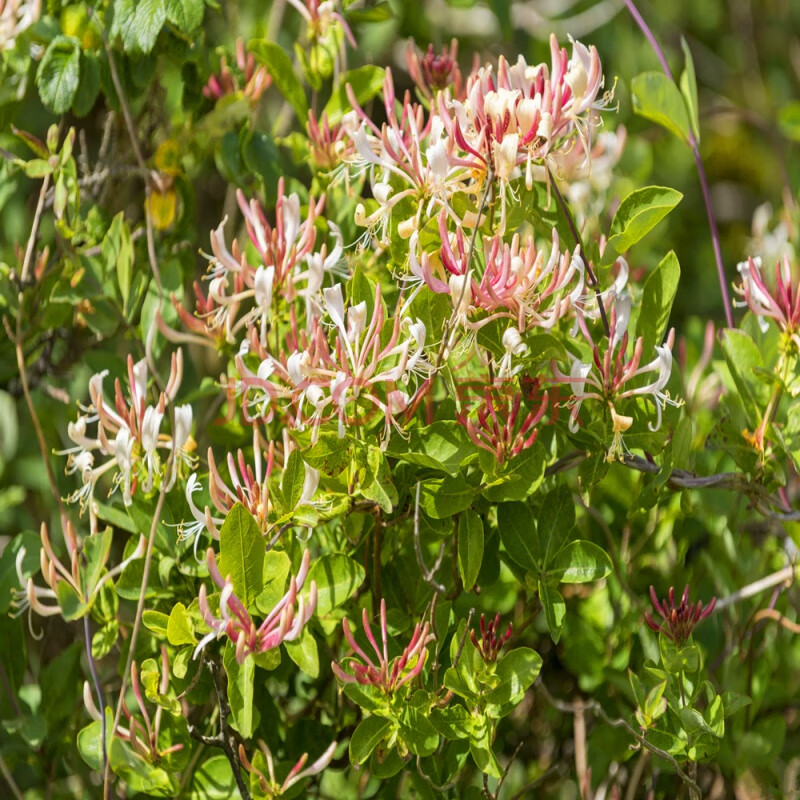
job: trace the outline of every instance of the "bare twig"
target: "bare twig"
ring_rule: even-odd
[[[702,797],[700,789],[696,782],[686,773],[674,757],[669,753],[654,745],[635,729],[623,718],[613,718],[608,715],[600,704],[594,700],[590,700],[581,704],[584,711],[588,711],[599,717],[608,725],[615,728],[623,728],[635,739],[638,744],[669,763],[690,791],[690,795],[698,800]],[[574,715],[576,703],[568,703],[554,697],[549,691],[540,677],[536,684],[549,704],[562,712]]]
[[[718,599],[714,611],[718,611],[752,597],[770,588],[785,583],[791,583],[796,579],[799,567],[793,564],[787,566],[780,570],[743,587],[729,596]]]
[[[759,610],[752,619],[754,624],[764,619],[769,619],[777,622],[786,629],[795,634],[800,634],[800,625],[791,621],[777,610],[772,608],[767,608]]]
[[[700,153],[698,143],[690,126],[688,133],[688,142],[693,154],[700,182],[711,234],[712,243],[727,325],[730,329],[734,327],[731,305],[721,250],[720,241],[716,218],[711,200],[710,189]],[[624,0],[629,12],[655,52],[665,74],[674,84],[674,78],[663,51],[654,35],[632,0]]]
[[[549,181],[559,206],[566,219],[576,245],[579,247],[580,254],[590,284],[595,292],[604,331],[607,337],[610,337],[610,328],[597,278],[589,262],[582,239],[568,206],[558,187],[549,165],[547,171]]]

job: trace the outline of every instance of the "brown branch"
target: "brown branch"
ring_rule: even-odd
[[[611,727],[624,729],[635,739],[638,744],[669,763],[690,791],[690,795],[698,800],[702,797],[700,788],[697,784],[682,768],[675,758],[668,752],[652,744],[642,734],[637,731],[623,718],[613,718],[608,715],[599,702],[592,700],[581,703],[582,709],[596,715]],[[549,691],[540,677],[535,684],[540,690],[549,704],[562,712],[574,715],[577,703],[568,703],[554,697]]]

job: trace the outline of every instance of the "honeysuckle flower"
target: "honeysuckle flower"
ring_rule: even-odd
[[[529,66],[522,57],[513,66],[501,57],[495,72],[491,65],[475,70],[467,79],[465,100],[448,100],[440,93],[438,108],[447,132],[457,144],[462,154],[450,162],[469,168],[472,174],[495,178],[500,185],[501,213],[500,231],[505,229],[505,208],[511,180],[524,171],[526,185],[530,190],[534,181],[545,178],[547,160],[554,152],[570,150],[573,136],[581,141],[584,151],[589,154],[592,128],[597,124],[592,111],[606,102],[596,100],[603,80],[599,57],[596,50],[574,41],[570,59],[565,48],[559,48],[555,35],[550,38],[552,65]]]
[[[616,401],[636,396],[649,397],[655,406],[657,415],[655,424],[649,423],[650,430],[656,431],[661,425],[663,407],[667,404],[678,405],[679,401],[672,399],[666,389],[672,369],[672,349],[674,342],[674,329],[671,329],[664,344],[655,346],[656,357],[642,366],[643,341],[641,337],[636,340],[632,354],[628,356],[629,337],[627,330],[619,340],[604,341],[605,350],[603,354],[594,342],[582,316],[578,315],[579,326],[592,348],[593,358],[592,363],[585,363],[573,357],[569,376],[564,374],[553,361],[551,368],[554,378],[558,382],[570,384],[573,394],[569,427],[573,432],[577,430],[579,412],[584,400],[596,400],[608,406],[611,412],[615,438],[610,455],[618,454],[621,443],[621,435],[630,425],[625,422],[631,418],[618,414],[614,405]],[[611,331],[617,332],[617,307],[612,307],[609,319]],[[642,384],[637,378],[654,375],[651,381]]]
[[[359,126],[359,120],[356,112],[352,111],[345,114],[341,122],[337,124],[331,124],[325,113],[318,119],[313,110],[309,110],[308,120],[306,126],[312,165],[321,171],[333,172],[348,158],[353,155],[353,145],[351,135]]]
[[[429,631],[429,623],[416,624],[409,643],[400,656],[390,660],[388,656],[387,616],[385,601],[382,598],[380,608],[380,627],[382,647],[380,649],[374,636],[366,609],[362,613],[362,623],[365,634],[375,654],[375,663],[362,649],[355,640],[347,617],[342,622],[345,638],[354,655],[361,659],[361,663],[354,657],[348,660],[344,665],[352,670],[352,674],[343,667],[342,663],[332,662],[332,670],[339,681],[343,683],[356,683],[375,686],[386,694],[392,694],[415,679],[421,673],[427,658],[427,645],[436,638]]]
[[[225,55],[221,56],[220,69],[218,75],[211,75],[206,86],[202,90],[205,97],[218,100],[225,96],[239,92],[250,101],[251,105],[255,105],[265,90],[269,87],[271,80],[268,70],[263,66],[257,67],[254,54],[246,52],[243,39],[236,39],[235,61],[241,76],[241,82],[238,77],[230,72]]]
[[[323,290],[326,317],[314,320],[309,334],[300,330],[292,354],[278,358],[266,354],[256,373],[248,368],[240,356],[235,360],[243,404],[259,418],[268,418],[279,407],[293,426],[300,430],[311,427],[312,441],[316,441],[320,426],[328,420],[336,420],[339,435],[343,437],[349,425],[370,424],[375,415],[384,419],[383,442],[387,443],[392,427],[398,427],[397,417],[409,404],[413,392],[407,391],[414,376],[426,377],[432,368],[425,355],[427,331],[421,320],[411,320],[402,314],[402,301],[391,321],[387,322],[379,284],[376,288],[371,316],[368,320],[366,301],[345,307],[340,283]],[[332,337],[331,343],[324,324],[329,324]]]
[[[249,654],[261,654],[280,646],[284,641],[293,641],[300,636],[304,627],[312,617],[317,604],[317,587],[314,581],[310,582],[308,599],[298,593],[303,587],[310,568],[310,551],[304,551],[300,569],[296,576],[291,576],[289,589],[260,624],[256,625],[247,609],[236,595],[230,577],[223,578],[219,570],[213,549],[209,548],[207,552],[207,561],[210,577],[220,591],[219,606],[219,617],[215,616],[210,607],[205,583],[201,585],[199,596],[199,609],[206,623],[212,629],[199,643],[194,652],[194,658],[213,640],[226,636],[235,644],[237,663],[242,663]]]
[[[67,498],[68,502],[78,502],[82,511],[89,507],[92,532],[96,529],[96,516],[92,501],[96,484],[105,473],[113,474],[112,492],[120,488],[126,506],[131,504],[133,494],[139,484],[146,493],[165,480],[167,489],[171,488],[178,476],[193,465],[192,410],[189,405],[174,407],[174,401],[182,381],[183,369],[182,350],[173,353],[170,372],[165,389],[153,406],[147,403],[148,370],[145,358],[137,363],[128,358],[128,397],[124,397],[120,380],[116,381],[113,405],[105,400],[103,384],[108,371],[95,374],[89,381],[90,403],[76,421],[68,426],[68,437],[74,445],[59,453],[68,456],[66,473],[80,475],[82,485]],[[173,405],[175,427],[171,435],[161,432],[169,405]],[[163,460],[169,454],[173,465],[166,471]],[[88,432],[90,425],[97,425],[93,437]]]
[[[15,589],[12,604],[16,617],[28,611],[44,616],[64,615],[59,599],[59,584],[63,582],[88,612],[94,599],[106,583],[119,575],[132,561],[144,556],[148,539],[141,534],[137,546],[128,557],[115,566],[103,572],[111,552],[106,550],[102,562],[88,575],[81,561],[81,547],[71,523],[67,522],[65,533],[65,542],[69,558],[70,569],[63,565],[53,550],[46,525],[42,523],[40,530],[41,547],[40,554],[40,568],[46,587],[37,586],[32,577],[25,578],[22,572],[22,566],[26,551],[24,547],[19,548],[15,564],[20,589]]]
[[[293,786],[302,780],[320,773],[330,764],[338,744],[334,740],[318,759],[306,768],[309,753],[304,753],[291,769],[282,783],[278,783],[275,776],[274,762],[271,750],[263,740],[259,740],[258,745],[267,767],[267,776],[248,759],[243,745],[239,744],[239,757],[245,770],[257,778],[260,790],[271,800],[280,797]]]
[[[142,694],[137,663],[133,661],[131,665],[131,687],[141,715],[141,720],[131,713],[123,697],[121,709],[127,725],[118,724],[112,736],[128,743],[136,754],[152,764],[156,764],[167,755],[183,750],[181,742],[162,749],[159,744],[163,706],[157,705],[152,721]],[[170,668],[166,645],[161,646],[161,671],[158,690],[161,695],[165,695],[169,688]],[[94,721],[100,722],[103,718],[95,703],[89,683],[85,680],[83,688],[83,701],[87,712]]]
[[[484,613],[481,613],[479,624],[481,636],[479,641],[474,630],[470,629],[469,633],[471,642],[478,650],[485,663],[492,663],[496,661],[498,656],[511,637],[513,629],[512,623],[509,624],[504,634],[499,634],[501,614],[498,612],[493,620],[486,624]]]
[[[702,601],[698,601],[696,605],[689,603],[689,586],[686,585],[678,605],[675,604],[675,594],[674,587],[670,587],[667,598],[660,602],[654,588],[650,586],[650,596],[654,609],[660,616],[661,620],[656,619],[648,612],[644,613],[646,624],[653,630],[664,634],[679,647],[685,644],[698,622],[708,617],[713,612],[717,598],[713,598],[704,608]]]
[[[778,328],[795,347],[800,348],[800,284],[794,278],[788,256],[775,264],[775,291],[771,290],[767,285],[762,275],[761,258],[749,258],[747,262],[739,263],[737,267],[742,279],[742,283],[733,287],[744,299],[744,304],[756,315],[763,330],[767,328],[768,320],[772,319]]]
[[[405,51],[405,58],[408,72],[422,96],[430,102],[438,91],[448,89],[453,97],[459,100],[464,100],[464,82],[458,63],[458,41],[454,37],[448,45],[443,45],[440,53],[436,53],[431,43],[424,54],[419,51],[413,39],[408,40]]]
[[[786,209],[782,210],[777,221],[773,227],[769,226],[773,216],[773,210],[770,203],[764,203],[756,208],[753,213],[751,227],[751,237],[747,244],[747,251],[761,258],[762,263],[769,264],[777,263],[786,257],[793,263],[795,256],[795,249],[792,243],[795,233],[795,226],[790,214]]]
[[[500,465],[535,444],[538,434],[537,425],[546,413],[548,407],[549,395],[546,391],[539,396],[534,392],[534,407],[528,410],[522,406],[523,399],[521,391],[508,392],[502,385],[485,389],[483,400],[475,413],[463,412],[459,416],[459,421],[465,426],[469,436],[478,447],[492,453]]]

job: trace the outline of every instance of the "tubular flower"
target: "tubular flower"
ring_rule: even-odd
[[[270,86],[271,78],[266,67],[256,67],[254,54],[246,52],[242,39],[237,39],[235,57],[236,65],[241,74],[244,86],[242,86],[237,76],[233,75],[228,67],[225,56],[221,58],[219,74],[210,76],[207,85],[203,87],[203,93],[206,97],[218,100],[225,96],[241,91],[242,95],[250,101],[251,105],[255,105],[263,93]]]
[[[323,291],[326,314],[325,322],[333,328],[333,343],[329,343],[322,321],[315,318],[310,336],[301,333],[298,347],[289,357],[279,360],[267,355],[254,374],[246,367],[242,358],[236,360],[243,402],[267,417],[275,405],[288,400],[294,427],[301,430],[311,426],[314,442],[322,423],[336,419],[340,438],[344,436],[347,426],[370,423],[374,413],[384,418],[384,441],[388,441],[391,428],[397,426],[396,417],[412,402],[407,390],[413,375],[427,375],[431,367],[425,356],[426,328],[420,320],[412,321],[397,310],[392,321],[387,320],[381,297],[380,285],[376,286],[372,315],[369,321],[366,301],[350,305],[346,311],[340,283]]]
[[[205,584],[201,585],[199,596],[199,609],[206,623],[212,629],[195,648],[194,657],[211,641],[226,635],[235,645],[237,662],[242,663],[249,654],[261,654],[280,646],[283,642],[297,639],[315,611],[317,599],[317,587],[314,581],[310,583],[308,601],[297,593],[303,588],[310,566],[310,551],[305,550],[300,569],[296,576],[291,577],[289,589],[258,627],[241,601],[235,594],[230,577],[223,579],[218,567],[213,549],[209,548],[207,552],[207,561],[210,577],[221,592],[219,599],[219,617],[215,616],[210,607]]]
[[[484,614],[481,614],[479,624],[481,635],[480,641],[476,636],[475,631],[471,629],[469,633],[472,644],[477,648],[486,663],[495,662],[501,651],[511,637],[513,628],[510,622],[504,634],[499,634],[501,614],[498,612],[493,620],[486,624]]]
[[[667,598],[660,602],[654,588],[650,586],[650,596],[654,609],[661,616],[661,620],[654,619],[649,612],[644,613],[646,624],[653,630],[664,634],[680,648],[689,638],[694,628],[699,621],[708,617],[712,613],[716,603],[716,598],[712,598],[707,606],[703,607],[702,600],[695,605],[689,603],[689,586],[686,585],[679,604],[675,606],[675,594],[674,587],[670,587]]]
[[[637,396],[650,397],[656,407],[657,417],[655,425],[649,424],[650,429],[654,431],[660,427],[664,404],[678,405],[678,401],[671,398],[665,389],[670,377],[672,365],[672,349],[674,342],[674,329],[671,329],[664,344],[655,346],[656,358],[641,366],[643,341],[641,337],[636,340],[632,355],[628,358],[628,346],[629,338],[627,330],[618,338],[615,332],[628,327],[620,308],[615,305],[612,309],[609,320],[611,330],[615,333],[602,354],[594,342],[582,316],[578,316],[579,326],[592,347],[593,359],[591,363],[584,363],[574,357],[569,375],[562,373],[554,362],[551,366],[555,381],[570,384],[573,394],[571,403],[570,428],[573,432],[577,430],[579,412],[583,402],[588,399],[601,401],[610,408],[614,430],[614,444],[609,454],[609,459],[621,454],[622,434],[632,425],[632,418],[617,413],[613,403],[619,400]],[[654,374],[654,378],[643,385],[636,379]],[[627,304],[623,310],[629,311]]]
[[[383,97],[387,121],[379,129],[359,105],[352,90],[348,87],[350,101],[362,123],[351,135],[355,153],[345,160],[350,169],[368,173],[372,195],[378,207],[368,215],[363,204],[356,207],[355,222],[377,238],[381,245],[387,245],[393,209],[402,201],[414,206],[414,212],[397,224],[398,235],[407,239],[424,224],[424,217],[432,217],[442,208],[455,220],[460,219],[451,205],[452,195],[465,190],[469,174],[465,167],[454,162],[452,156],[454,141],[446,132],[443,120],[435,113],[428,114],[420,104],[412,102],[407,92],[400,106],[402,110],[399,119],[391,70],[387,69],[384,82]]]
[[[535,444],[538,434],[537,425],[543,417],[547,409],[549,396],[547,391],[542,395],[540,405],[529,411],[522,408],[522,394],[518,390],[512,394],[498,388],[494,390],[486,389],[483,402],[477,410],[475,419],[462,413],[458,420],[464,425],[472,441],[479,447],[493,454],[500,465]]]
[[[574,41],[571,59],[552,35],[550,40],[552,63],[550,68],[544,64],[529,66],[522,57],[513,66],[500,57],[496,73],[490,65],[475,71],[467,78],[466,99],[448,101],[439,94],[439,110],[447,131],[454,139],[463,155],[452,162],[468,167],[475,174],[494,177],[501,185],[502,215],[501,230],[504,229],[506,196],[510,181],[517,175],[517,168],[524,168],[526,187],[531,189],[534,181],[545,178],[544,164],[552,153],[569,151],[575,136],[581,141],[584,151],[589,154],[591,130],[596,124],[592,111],[606,102],[596,100],[604,79],[597,50]]]
[[[498,317],[507,316],[514,320],[522,332],[534,327],[550,329],[574,308],[584,291],[584,266],[578,249],[571,255],[568,250],[560,251],[558,232],[553,228],[551,251],[545,262],[545,251],[537,249],[531,236],[523,242],[517,233],[508,244],[500,234],[484,240],[484,263],[482,275],[470,277],[470,287],[465,301],[474,312],[483,311],[489,315],[469,324],[478,327]],[[470,256],[468,243],[460,227],[453,233],[448,232],[445,215],[438,217],[441,242],[440,261],[451,282],[446,284],[433,274],[425,254],[422,261],[427,267],[419,266],[415,255],[410,255],[411,266],[434,291],[453,294],[453,276],[465,276]],[[480,266],[474,257],[475,271],[480,272]]]
[[[426,53],[420,53],[413,39],[409,39],[406,46],[405,56],[408,72],[420,93],[429,103],[437,92],[449,89],[452,96],[459,100],[464,100],[464,82],[458,63],[458,41],[454,38],[449,45],[443,45],[439,54],[435,53],[433,45],[429,44]]]
[[[327,242],[316,251],[317,235],[315,223],[322,209],[324,197],[317,201],[311,200],[304,219],[301,215],[300,200],[297,194],[284,196],[282,178],[279,182],[275,227],[269,224],[259,203],[255,199],[248,202],[240,190],[237,195],[251,241],[262,261],[256,268],[250,265],[245,254],[236,242],[228,250],[224,235],[225,219],[210,236],[212,252],[207,277],[209,286],[206,299],[196,286],[198,320],[178,308],[183,323],[193,334],[207,337],[220,343],[225,341],[232,345],[246,339],[249,329],[255,329],[261,346],[265,348],[267,333],[272,323],[274,302],[279,296],[290,304],[297,298],[305,298],[307,310],[311,310],[320,292],[325,274],[338,266],[343,250],[340,231],[332,222],[327,225],[336,242],[329,251]]]
[[[152,719],[145,704],[141,689],[137,664],[134,660],[131,665],[131,687],[142,718],[134,716],[122,698],[122,713],[125,718],[127,727],[119,724],[113,733],[114,737],[128,743],[136,754],[150,763],[156,764],[165,757],[183,749],[183,743],[174,744],[162,749],[159,744],[164,706],[158,706]],[[160,695],[166,695],[169,687],[169,662],[166,645],[161,646],[161,671],[158,689]],[[84,681],[83,691],[84,705],[90,717],[97,722],[102,720],[101,714],[95,703],[88,681]]]
[[[187,482],[185,493],[192,516],[192,521],[182,523],[180,533],[182,539],[194,538],[195,553],[200,535],[206,529],[214,539],[219,539],[219,527],[231,508],[238,502],[243,504],[256,520],[263,534],[269,535],[275,515],[270,518],[272,509],[269,486],[270,480],[275,471],[276,459],[281,460],[272,441],[264,448],[257,429],[253,429],[253,464],[248,463],[241,449],[236,454],[228,453],[226,457],[229,479],[227,483],[220,473],[212,449],[208,450],[209,477],[208,488],[212,504],[220,516],[215,516],[209,506],[199,509],[192,496],[203,488],[194,472]],[[319,472],[304,463],[305,473],[303,492],[297,505],[312,504],[319,481]],[[288,431],[284,430],[284,467],[293,447]]]
[[[271,800],[280,797],[294,785],[305,779],[321,773],[331,762],[338,743],[334,740],[317,760],[307,767],[308,753],[304,753],[291,769],[282,783],[278,783],[275,776],[274,761],[271,751],[264,741],[259,739],[258,744],[259,750],[252,762],[248,759],[243,745],[239,744],[239,757],[245,770],[257,778],[260,790]],[[261,766],[255,763],[259,756],[263,757],[263,761],[266,767],[267,775],[263,773]]]
[[[40,557],[40,569],[47,587],[37,586],[31,577],[26,579],[21,569],[26,552],[24,547],[20,548],[16,560],[17,578],[22,589],[15,589],[12,603],[16,617],[27,611],[43,616],[65,615],[65,611],[61,605],[64,598],[72,599],[79,607],[84,607],[77,616],[82,616],[90,611],[92,603],[106,583],[121,574],[131,561],[143,557],[146,549],[147,539],[141,534],[137,546],[128,557],[109,570],[104,571],[110,554],[111,533],[97,534],[86,541],[82,547],[71,524],[67,521],[65,542],[69,558],[70,568],[65,567],[55,554],[51,544],[46,525],[42,524],[40,531],[41,544]],[[88,548],[92,548],[97,559],[86,565],[86,558],[82,559]],[[73,608],[66,612],[74,615],[77,611]]]
[[[328,118],[324,112],[318,120],[313,110],[309,110],[308,120],[306,124],[306,130],[309,141],[311,160],[315,168],[322,171],[332,171],[353,155],[353,144],[347,132],[358,126],[358,119],[355,112],[348,112],[339,124],[330,124]]]
[[[182,350],[178,350],[172,357],[171,369],[167,385],[155,405],[147,405],[148,371],[145,359],[135,363],[128,357],[128,397],[123,396],[121,383],[117,378],[113,406],[104,399],[103,384],[107,371],[96,374],[89,381],[90,404],[76,421],[68,425],[68,436],[74,445],[60,453],[68,455],[66,473],[81,475],[82,486],[67,498],[68,502],[79,502],[82,511],[89,507],[93,532],[97,525],[92,501],[95,484],[104,473],[114,473],[112,490],[120,489],[126,506],[131,504],[133,494],[139,484],[146,493],[166,482],[169,490],[185,466],[192,466],[194,443],[191,434],[192,410],[190,405],[174,406],[174,429],[171,435],[163,433],[161,429],[168,405],[173,404],[182,380],[183,370]],[[168,470],[162,460],[164,454],[173,452],[172,465]],[[97,423],[94,437],[88,434],[89,425]],[[102,464],[94,465],[98,456],[106,459]]]
[[[761,258],[749,258],[747,262],[738,264],[737,268],[742,278],[742,284],[733,288],[744,298],[744,304],[756,315],[763,330],[767,329],[767,319],[772,319],[785,336],[800,350],[800,284],[793,279],[791,264],[788,257],[784,256],[782,260],[777,262],[775,270],[776,280],[776,287],[774,292],[767,287],[762,275]]]
[[[364,652],[355,640],[347,617],[343,621],[343,630],[345,638],[353,653],[361,659],[361,664],[354,658],[346,663],[353,670],[353,674],[346,671],[340,663],[332,662],[333,672],[342,683],[356,683],[375,686],[386,694],[392,694],[416,678],[421,672],[427,658],[427,644],[435,638],[429,631],[429,626],[427,622],[423,625],[416,624],[410,641],[400,656],[389,661],[388,654],[387,621],[385,600],[381,599],[380,624],[382,648],[379,648],[372,631],[366,609],[362,612],[362,626],[376,657],[377,664]]]
[[[309,42],[320,47],[323,52],[334,54],[333,66],[334,70],[334,83],[338,83],[338,76],[347,66],[345,39],[353,48],[357,47],[356,41],[348,24],[338,9],[339,4],[334,0],[288,0],[291,4],[301,15],[307,24],[306,37]]]

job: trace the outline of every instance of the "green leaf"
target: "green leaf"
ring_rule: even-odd
[[[275,84],[293,108],[301,124],[305,123],[308,112],[308,108],[304,90],[294,71],[291,60],[285,51],[278,45],[263,39],[252,39],[248,45],[248,49],[267,69],[272,77]]]
[[[427,756],[434,753],[440,741],[438,732],[429,719],[423,713],[421,709],[407,706],[399,727],[399,733],[411,753],[418,756]]]
[[[538,583],[539,598],[543,608],[547,625],[554,643],[558,643],[563,628],[563,624],[566,612],[566,607],[563,597],[558,590],[550,586],[545,582],[541,580]]]
[[[696,140],[699,142],[700,138],[699,127],[699,109],[697,85],[695,72],[692,55],[686,39],[682,35],[681,43],[685,58],[685,68],[680,79],[680,87],[686,106],[692,131]]]
[[[160,638],[167,638],[167,630],[170,617],[164,613],[152,610],[145,610],[142,615],[142,622],[146,628]]]
[[[643,336],[643,359],[650,359],[654,346],[662,343],[668,324],[673,302],[676,294],[680,278],[680,265],[674,252],[670,251],[648,277],[644,285],[640,312],[636,326],[636,336]]]
[[[220,551],[219,568],[223,577],[230,575],[235,593],[248,610],[263,588],[263,566],[265,551],[265,544],[259,527],[252,515],[241,503],[237,503],[229,512],[220,530]]]
[[[631,192],[621,203],[615,214],[610,228],[608,241],[603,257],[603,264],[611,263],[619,254],[623,254],[639,241],[675,208],[682,199],[683,194],[669,187],[649,186]]]
[[[344,554],[331,554],[320,557],[313,562],[308,577],[308,586],[313,580],[317,586],[317,614],[323,616],[345,603],[355,592],[365,579],[365,571],[362,565]]]
[[[113,620],[97,630],[92,638],[91,645],[92,657],[96,659],[102,659],[110,652],[116,642],[119,632],[119,626],[117,620]]]
[[[203,0],[166,0],[166,14],[167,20],[173,24],[183,33],[188,34],[192,32],[202,23],[204,10],[204,4]]]
[[[544,548],[542,562],[546,569],[553,559],[562,549],[575,525],[575,505],[571,491],[566,485],[562,485],[547,493],[543,499],[537,521],[538,540]]]
[[[116,274],[120,293],[123,303],[123,313],[127,313],[128,302],[133,271],[134,252],[129,229],[124,217],[124,212],[119,212],[112,221],[101,245],[101,251],[106,263],[106,274]]]
[[[531,495],[541,484],[544,477],[546,456],[545,450],[538,440],[533,446],[526,449],[503,465],[502,470],[494,476],[494,482],[481,493],[489,502],[498,503],[509,501],[520,501]]]
[[[228,641],[224,651],[223,663],[228,679],[227,695],[236,729],[245,739],[251,737],[258,724],[259,713],[254,707],[254,686],[255,660],[251,657],[245,658],[244,664],[239,664],[236,659],[236,648],[232,641]]]
[[[100,68],[96,56],[89,52],[81,52],[80,61],[80,81],[72,105],[72,109],[76,116],[82,117],[88,114],[93,108],[99,94],[100,84]]]
[[[538,572],[543,558],[543,554],[532,512],[528,506],[520,502],[502,503],[497,509],[498,529],[501,541],[510,558],[517,564],[524,569],[531,572]]]
[[[430,517],[434,519],[446,519],[469,508],[473,501],[476,493],[474,487],[469,484],[463,476],[459,475],[454,477],[449,476],[442,479],[431,480],[423,482],[420,495],[420,505],[423,511]]]
[[[542,660],[538,653],[528,647],[519,647],[505,654],[498,662],[496,668],[496,675],[501,682],[487,696],[487,702],[497,706],[512,706],[519,703],[540,672],[542,664]]]
[[[288,655],[301,670],[312,678],[317,678],[319,675],[319,656],[317,642],[310,630],[306,626],[301,635],[297,640],[284,642]]]
[[[303,452],[304,459],[308,465],[331,477],[335,477],[350,465],[353,452],[352,443],[346,438],[340,438],[334,433],[322,432],[316,443]]]
[[[112,12],[111,36],[119,35],[121,39],[126,52],[140,52],[146,54],[152,50],[159,34],[166,20],[165,0],[114,0]]]
[[[223,754],[213,756],[198,766],[193,772],[189,800],[229,800],[236,797],[238,793],[236,782],[227,756]]]
[[[348,96],[346,88],[349,84],[359,104],[362,105],[378,94],[382,89],[385,73],[384,69],[373,65],[366,65],[345,73],[340,79],[337,89],[333,92],[322,113],[327,116],[329,124],[338,124],[344,115],[352,109]]]
[[[263,563],[263,589],[256,599],[256,607],[264,615],[269,614],[285,593],[287,580],[291,569],[291,562],[286,552],[273,550],[266,552]]]
[[[42,102],[56,114],[63,114],[70,108],[76,96],[80,81],[80,49],[78,41],[72,37],[56,36],[48,46],[43,55],[37,71],[37,84]]]
[[[475,447],[461,424],[453,420],[441,420],[424,427],[411,429],[407,437],[394,436],[390,440],[386,453],[409,463],[447,473],[453,476],[458,474],[461,463],[470,455],[475,452]]]
[[[185,606],[183,603],[178,602],[172,609],[168,619],[167,630],[167,635],[169,643],[174,646],[198,644],[193,632],[193,627]]]
[[[727,329],[722,332],[721,343],[726,362],[750,422],[754,426],[758,424],[768,389],[756,376],[755,370],[762,368],[764,364],[761,352],[751,337],[744,331],[737,329]]]
[[[781,131],[788,138],[796,142],[800,142],[800,101],[796,100],[792,100],[781,107],[778,116],[778,124]]]
[[[631,89],[633,97],[633,108],[635,113],[657,123],[688,143],[690,124],[685,102],[675,83],[662,72],[653,71],[641,73],[631,80]]]
[[[483,523],[477,512],[467,509],[459,519],[458,532],[458,569],[465,590],[470,591],[475,584],[483,560],[484,542],[484,534]]]
[[[561,583],[584,583],[599,580],[607,576],[611,570],[611,563],[609,557],[603,549],[591,542],[583,540],[576,540],[570,543],[557,554],[552,565],[548,570],[548,576],[558,579]]]
[[[302,496],[305,477],[305,464],[302,456],[298,450],[293,450],[290,454],[281,481],[281,488],[287,506],[286,511],[293,511],[297,506]]]
[[[433,708],[431,712],[430,721],[439,733],[449,739],[461,739],[468,738],[471,731],[473,718],[471,713],[464,706],[452,704],[443,708]]]
[[[384,718],[372,715],[364,718],[354,731],[349,744],[349,754],[352,765],[357,766],[363,764],[380,742],[385,738],[392,726],[392,722]]]

